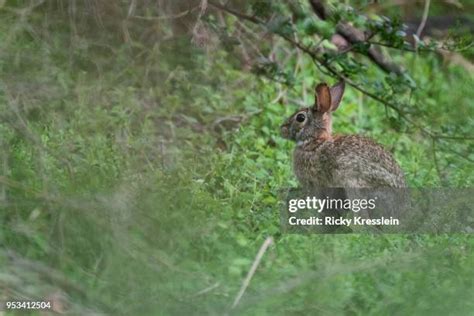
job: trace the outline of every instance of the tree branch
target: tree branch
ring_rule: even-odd
[[[344,80],[347,84],[376,101],[381,103],[393,110],[402,118],[407,122],[413,125],[417,129],[427,136],[433,139],[446,139],[469,140],[474,140],[474,137],[458,136],[440,135],[433,131],[432,131],[409,118],[395,103],[390,102],[379,96],[365,89],[335,69],[325,60],[319,56],[315,51],[295,40],[282,34],[277,34],[283,39],[308,55],[309,55],[319,69],[320,66],[326,70],[327,74],[331,75],[337,79]],[[212,6],[236,17],[253,23],[259,25],[264,26],[265,22],[255,17],[246,15],[214,2],[210,0],[207,2]],[[318,0],[309,0],[318,2]]]
[[[434,136],[430,131],[408,118],[404,112],[400,110],[397,106],[370,92],[364,89],[349,78],[340,73],[312,50],[291,38],[283,35],[279,34],[283,39],[307,54],[318,64],[325,68],[331,75],[346,82],[346,83],[364,94],[396,111],[398,115],[429,136]],[[259,25],[264,25],[264,22],[255,17],[246,15],[214,2],[215,1],[208,1],[208,4],[214,7],[237,17],[241,19],[246,20]]]
[[[386,59],[386,58],[381,51],[374,47],[370,47],[367,52],[367,57],[380,67],[379,68],[388,73],[392,72],[400,75],[404,72],[402,68]],[[360,30],[347,23],[341,22],[336,26],[336,32],[340,35],[347,41],[352,45],[359,44],[357,43],[367,42],[364,33]],[[318,17],[323,20],[327,20],[329,17],[329,10],[326,8],[321,0],[308,0],[313,10]]]

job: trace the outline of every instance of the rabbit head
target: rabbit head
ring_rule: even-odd
[[[342,99],[345,87],[344,80],[330,88],[326,83],[322,83],[316,86],[315,91],[315,103],[312,107],[302,108],[297,111],[291,116],[286,121],[281,127],[281,133],[284,138],[296,141],[299,145],[313,139],[330,139],[332,131],[331,113],[337,109]]]

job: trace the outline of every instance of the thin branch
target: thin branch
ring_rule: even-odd
[[[245,40],[245,38],[240,38],[241,41],[244,42],[246,41],[248,44],[254,51],[257,54],[261,57],[265,57],[265,56],[261,51],[257,45],[255,43],[259,41],[261,38],[257,35],[249,30],[247,26],[243,23],[240,21],[236,21],[239,23],[237,23],[241,30],[250,36],[251,36],[255,39],[253,40]],[[241,45],[242,47],[246,45]]]
[[[203,295],[207,293],[220,286],[220,284],[221,283],[217,282],[212,285],[192,295],[191,297],[195,297]]]
[[[359,85],[354,82],[349,78],[345,76],[337,71],[330,65],[325,61],[317,56],[315,52],[290,38],[283,36],[282,37],[286,40],[306,53],[311,56],[313,60],[321,65],[336,78],[344,80],[348,84],[357,90],[361,92],[375,100],[387,106],[393,110],[397,112],[398,115],[429,136],[433,136],[432,132],[418,124],[412,120],[402,111],[394,104],[387,101],[375,94],[366,90]]]
[[[402,74],[403,70],[396,64],[390,61],[388,61],[381,51],[374,47],[370,47],[367,52],[367,57],[373,61],[379,68],[388,73],[392,72],[398,74]],[[363,31],[360,30],[347,23],[341,22],[337,24],[336,29],[337,33],[340,35],[352,45],[354,45],[362,42],[366,42],[366,37]],[[322,20],[327,20],[329,16],[329,12],[321,0],[308,0],[315,14]]]
[[[439,179],[442,183],[444,182],[444,178],[441,172],[441,170],[439,166],[438,160],[436,152],[436,139],[432,137],[431,139],[432,141],[432,145],[431,147],[432,151],[432,155],[436,171]]]
[[[193,28],[193,35],[196,31],[197,33],[198,26],[199,28],[199,24],[201,21],[202,17],[205,13],[207,9],[208,5],[208,4],[207,0],[201,0],[199,7],[200,8],[198,16],[196,20],[195,26]]]
[[[188,10],[176,14],[159,16],[138,16],[136,15],[130,16],[130,18],[135,19],[151,21],[162,20],[175,19],[183,17],[187,15],[195,9],[196,8]]]
[[[418,38],[421,38],[421,34],[426,24],[428,17],[429,13],[430,5],[431,0],[425,0],[425,5],[421,23],[420,24],[417,30],[416,34]]]
[[[449,147],[445,149],[439,149],[445,153],[450,153],[455,155],[462,159],[463,159],[472,163],[474,163],[474,159],[471,159],[468,155],[470,154],[466,153],[461,153],[456,151]]]
[[[232,305],[232,309],[236,307],[239,303],[249,284],[262,258],[264,254],[268,248],[273,242],[273,241],[272,237],[268,237],[264,242],[260,248],[250,269],[246,277],[243,282],[239,292],[236,297]]]
[[[213,1],[208,1],[208,4],[218,9],[226,12],[239,18],[250,21],[256,24],[264,24],[264,21],[261,20],[256,17],[252,16],[249,16],[229,8]]]

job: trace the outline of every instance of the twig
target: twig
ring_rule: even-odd
[[[232,305],[231,309],[235,308],[239,303],[249,284],[262,258],[264,254],[268,248],[273,242],[273,238],[272,237],[268,237],[264,242],[260,248],[250,269],[246,277],[243,282],[238,294],[237,295]]]
[[[375,47],[369,47],[366,56],[374,62],[379,68],[388,73],[392,72],[398,74],[402,74],[403,72],[402,68],[386,59],[382,52]],[[367,42],[367,39],[363,31],[360,30],[347,23],[341,22],[337,24],[336,29],[337,33],[343,37],[347,41],[352,45],[360,43]],[[314,13],[322,20],[327,20],[329,16],[329,10],[324,6],[323,1],[319,0],[308,0],[312,8]]]
[[[474,159],[469,158],[468,153],[463,154],[463,153],[458,152],[450,148],[446,149],[439,149],[442,151],[446,153],[450,153],[455,155],[463,159],[472,163],[474,163]]]
[[[212,285],[204,289],[199,291],[191,296],[192,297],[196,297],[207,293],[220,286],[220,284],[221,283],[217,282]]]
[[[200,28],[202,27],[202,17],[205,13],[207,9],[208,5],[208,1],[206,0],[201,0],[199,6],[200,10],[197,17],[196,22],[192,30],[193,37],[192,42],[198,46],[203,46],[207,40],[203,41],[206,37],[205,35],[204,38],[201,34]]]
[[[136,0],[132,0],[129,7],[127,15],[127,18],[132,17],[133,13],[135,12],[136,6]]]
[[[425,0],[425,5],[421,23],[420,24],[417,30],[416,34],[419,39],[426,24],[428,17],[429,13],[430,5],[431,0]]]
[[[130,18],[144,20],[152,21],[157,20],[162,20],[175,19],[183,17],[187,15],[193,11],[194,10],[198,8],[199,7],[196,7],[189,9],[179,13],[169,15],[157,16],[140,16],[134,15],[130,16]]]
[[[258,47],[255,43],[262,39],[261,38],[249,30],[247,26],[243,23],[241,21],[237,21],[238,26],[240,26],[240,30],[244,32],[250,36],[253,36],[255,40],[247,40],[248,45],[253,49],[255,53],[259,55],[261,57],[265,57],[265,56]],[[246,40],[242,36],[241,41],[243,42]],[[246,45],[241,45],[242,47]]]
[[[265,22],[254,16],[250,16],[246,15],[234,10],[220,4],[212,1],[208,1],[208,4],[218,9],[229,13],[239,18],[250,21],[256,24],[262,24]]]
[[[270,104],[274,104],[276,103],[285,95],[286,91],[280,87],[279,88],[279,92],[277,96],[274,100],[270,101]]]
[[[438,177],[441,182],[444,182],[444,178],[441,172],[438,161],[436,151],[436,139],[432,137],[432,154],[435,167]]]

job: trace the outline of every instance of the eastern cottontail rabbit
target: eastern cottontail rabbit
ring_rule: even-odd
[[[369,139],[355,135],[339,136],[332,136],[331,112],[337,109],[343,96],[345,85],[343,81],[330,88],[326,83],[319,84],[316,88],[315,106],[300,109],[291,116],[281,127],[282,136],[288,139],[296,141],[297,145],[294,151],[294,170],[297,177],[302,186],[308,188],[396,188],[402,188],[406,187],[403,173],[399,166],[390,153],[385,150],[382,146]]]

